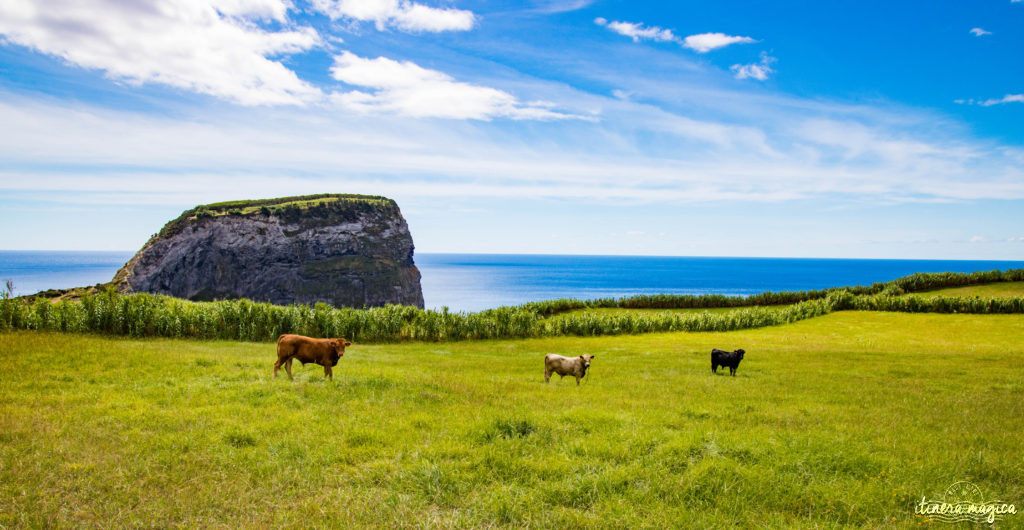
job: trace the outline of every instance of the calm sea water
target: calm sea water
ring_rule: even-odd
[[[1023,261],[875,260],[840,259],[588,256],[444,254],[417,254],[415,260],[421,271],[424,296],[427,308],[447,307],[457,311],[471,311],[544,299],[618,297],[639,294],[691,294],[712,293],[732,295],[748,295],[766,291],[801,290],[850,285],[860,285],[889,280],[917,272],[968,272],[997,269],[1024,268]],[[16,295],[31,294],[45,289],[84,286],[107,281],[132,256],[133,252],[44,252],[0,251],[0,280],[13,280]]]

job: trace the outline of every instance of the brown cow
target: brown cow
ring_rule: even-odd
[[[274,377],[283,365],[291,380],[293,378],[291,370],[292,361],[297,359],[304,365],[308,363],[313,363],[323,366],[325,376],[333,380],[332,367],[337,365],[339,358],[344,355],[345,348],[352,343],[343,338],[318,339],[292,334],[283,334],[277,340],[277,360],[274,365]]]
[[[556,373],[562,377],[566,375],[571,375],[575,377],[578,385],[580,384],[580,380],[585,376],[591,362],[596,356],[592,355],[583,355],[573,358],[566,357],[555,354],[547,354],[544,359],[545,363],[545,382],[548,383],[552,373]]]

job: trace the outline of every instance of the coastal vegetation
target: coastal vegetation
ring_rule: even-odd
[[[167,223],[155,237],[166,238],[174,236],[190,223],[201,219],[228,215],[241,216],[245,215],[280,216],[286,219],[296,221],[307,218],[312,219],[327,217],[344,218],[352,218],[360,213],[372,210],[397,214],[398,206],[393,200],[385,197],[353,194],[317,194],[313,195],[285,197],[271,199],[230,201],[197,206],[184,212],[177,218]]]
[[[1024,281],[1012,281],[1008,282],[1001,282],[980,284],[961,287],[953,287],[945,289],[941,289],[919,293],[923,296],[941,296],[974,297],[986,298],[991,297],[1001,297],[1024,296]]]
[[[990,500],[1020,501],[1024,478],[1019,459],[1024,420],[1024,316],[843,311],[782,326],[723,332],[384,344],[355,343],[335,369],[334,383],[325,381],[319,367],[296,367],[296,382],[270,376],[275,346],[265,343],[125,337],[33,331],[0,332],[0,479],[0,527],[129,526],[197,527],[380,526],[469,527],[638,527],[911,528],[927,523],[912,510],[922,497],[939,498],[954,481],[970,481]],[[580,388],[570,379],[543,384],[543,356],[550,352],[597,355]],[[711,375],[708,354],[713,347],[748,351],[736,377]],[[1020,513],[1003,521],[1016,526]]]
[[[728,331],[786,324],[843,310],[993,314],[1024,313],[1024,296],[978,297],[909,294],[963,286],[1000,285],[1015,289],[1024,278],[1024,269],[967,273],[917,274],[873,285],[810,291],[767,293],[746,297],[711,295],[647,295],[616,299],[581,300],[561,299],[468,313],[419,309],[409,306],[390,305],[364,309],[338,309],[324,304],[279,306],[242,299],[211,302],[192,302],[170,297],[140,293],[120,294],[111,288],[99,294],[86,294],[74,301],[4,297],[0,302],[0,330],[35,330],[132,336],[257,341],[274,341],[282,332],[321,337],[345,337],[361,343],[470,340],[537,337],[610,335],[680,331]],[[611,308],[642,311],[594,311]],[[681,311],[677,309],[717,309],[713,311]]]

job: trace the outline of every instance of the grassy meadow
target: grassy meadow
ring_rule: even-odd
[[[904,528],[925,525],[911,510],[923,494],[934,499],[955,481],[970,480],[992,498],[1024,502],[1024,316],[841,311],[785,325],[738,331],[426,343],[354,344],[335,369],[335,382],[325,381],[320,366],[296,367],[296,381],[270,377],[276,347],[269,343],[127,338],[31,331],[0,332],[0,527],[81,526],[411,526]],[[579,388],[571,377],[543,384],[543,354],[597,354],[590,373]],[[710,374],[711,347],[748,351],[736,377]],[[1024,526],[1024,514],[1000,522],[1003,527]]]
[[[919,293],[919,296],[929,297],[946,296],[996,298],[1024,296],[1024,282],[1002,282],[943,289]]]

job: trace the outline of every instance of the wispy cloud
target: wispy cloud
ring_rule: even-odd
[[[535,7],[531,10],[540,13],[545,13],[550,14],[568,12],[585,8],[593,4],[594,0],[534,0]]]
[[[770,74],[774,73],[774,69],[770,66],[777,61],[775,58],[769,56],[766,52],[761,52],[759,63],[745,64],[735,64],[730,67],[737,79],[742,79],[751,78],[763,81],[767,79]]]
[[[682,38],[675,34],[672,30],[654,26],[647,26],[642,23],[638,23],[618,21],[609,21],[601,16],[594,20],[595,24],[605,27],[614,32],[631,38],[635,42],[646,40],[658,42],[675,42],[686,48],[693,50],[699,53],[704,53],[733,44],[755,42],[753,38],[742,36],[732,36],[721,33],[705,33],[692,35]]]
[[[347,51],[335,57],[331,73],[332,77],[349,85],[362,87],[372,92],[356,90],[332,95],[332,99],[347,108],[362,112],[389,113],[418,118],[443,118],[487,120],[496,117],[506,117],[516,119],[564,119],[572,116],[550,110],[549,104],[525,104],[509,93],[498,89],[456,81],[445,73],[425,68],[408,61],[399,62],[385,57],[364,58]]]
[[[254,0],[250,1],[198,0],[170,5],[114,0],[53,0],[43,3],[32,0],[9,0],[0,3],[0,35],[7,41],[58,57],[80,67],[102,70],[111,78],[132,83],[157,83],[231,100],[244,105],[302,104],[319,99],[322,95],[319,89],[302,80],[279,60],[280,56],[306,51],[318,45],[320,37],[312,28],[292,25],[285,16],[292,3],[286,0]],[[263,29],[261,22],[274,22],[279,29]]]
[[[594,21],[597,25],[604,26],[618,34],[632,38],[634,42],[638,42],[642,40],[651,40],[657,42],[681,42],[679,38],[671,30],[665,29],[655,26],[646,26],[641,23],[636,23],[617,21],[610,21],[601,17],[597,17]]]
[[[391,26],[404,31],[421,32],[463,31],[473,29],[477,17],[471,11],[451,8],[437,8],[406,0],[313,0],[313,8],[335,20],[344,18],[362,21],[372,21],[380,31]]]
[[[733,44],[755,42],[753,38],[742,36],[732,36],[721,33],[705,33],[687,36],[683,42],[683,46],[699,53],[703,53]]]
[[[1024,103],[1024,94],[1008,94],[1000,98],[992,98],[984,100],[966,99],[959,99],[953,101],[957,104],[988,106],[998,105],[1010,103]]]
[[[975,27],[976,28],[972,28],[969,32],[974,35],[979,37],[992,34],[992,32],[988,31],[985,30],[981,28]]]
[[[1024,103],[1024,94],[1008,94],[1003,97],[996,99],[990,99],[977,103],[980,105],[985,106],[989,106],[1010,103]]]
[[[607,118],[596,124],[564,119],[545,126],[558,128],[554,138],[509,142],[495,125],[476,121],[455,127],[432,120],[409,120],[387,114],[325,116],[321,109],[246,115],[244,111],[198,119],[144,116],[132,112],[32,103],[6,96],[0,99],[0,158],[5,161],[0,187],[5,193],[88,192],[104,196],[150,196],[150,201],[168,200],[166,194],[178,194],[183,204],[233,198],[241,185],[265,195],[334,189],[408,196],[563,198],[586,201],[618,200],[645,203],[781,202],[801,199],[841,197],[885,203],[1024,198],[1024,170],[1006,158],[1015,155],[985,146],[921,138],[915,125],[902,134],[880,125],[854,125],[849,121],[810,121],[788,113],[794,127],[767,134],[757,128],[698,121],[651,109],[648,105],[607,98]],[[662,153],[651,150],[646,141],[611,140],[615,137],[656,138],[673,148]],[[656,112],[635,131],[611,124]],[[390,74],[376,72],[375,84],[391,86]],[[767,150],[755,146],[770,141]]]

